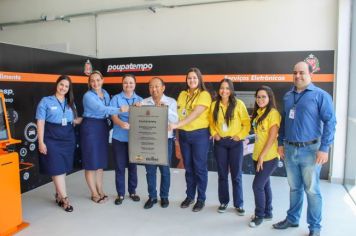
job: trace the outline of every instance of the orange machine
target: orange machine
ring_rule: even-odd
[[[21,230],[29,225],[28,223],[22,222],[21,190],[20,189],[19,162],[19,157],[17,152],[8,152],[7,147],[20,142],[19,140],[12,139],[9,127],[7,112],[6,113],[5,99],[3,93],[0,93],[0,236],[11,235]]]

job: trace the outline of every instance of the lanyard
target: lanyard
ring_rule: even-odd
[[[129,102],[130,99],[125,98],[126,101],[129,106],[133,105],[135,102],[135,98],[132,98],[132,100],[133,100],[131,104]]]
[[[198,95],[199,95],[200,91],[199,90],[196,94],[191,97],[190,98],[187,94],[185,108],[187,108],[187,107],[190,102],[190,107],[192,107],[192,104]]]
[[[220,106],[222,114],[223,114],[224,121],[225,123],[225,117],[226,119],[225,114],[225,113],[222,106]]]
[[[63,108],[62,105],[60,101],[59,101],[57,97],[56,98],[56,99],[60,106],[62,111],[63,111],[63,118],[65,115],[65,111],[66,109],[65,110],[66,104],[66,99],[64,100],[64,104]]]
[[[95,91],[91,90],[90,91],[98,97],[101,102],[104,102],[102,103],[106,106],[110,105],[109,104],[106,99],[104,92],[102,92],[103,96],[103,98],[100,97]]]
[[[304,90],[297,100],[296,99],[295,95],[296,95],[295,91],[293,95],[294,95],[294,103],[293,107],[296,107],[297,104],[300,100],[305,94],[307,91],[308,90]]]

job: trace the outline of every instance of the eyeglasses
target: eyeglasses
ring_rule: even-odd
[[[269,97],[264,95],[262,96],[256,96],[256,99],[267,99]]]

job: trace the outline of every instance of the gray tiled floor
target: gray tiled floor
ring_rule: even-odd
[[[105,172],[104,176],[106,193],[110,196],[110,201],[104,204],[96,204],[89,200],[89,194],[82,171],[68,176],[67,181],[70,198],[75,209],[73,213],[67,213],[54,204],[52,183],[23,194],[23,218],[32,225],[16,235],[22,236],[33,235],[37,236],[58,235],[65,236],[78,235],[128,235],[132,236],[139,235],[171,236],[178,235],[182,236],[191,235],[237,235],[241,236],[258,235],[286,235],[291,236],[309,234],[306,222],[306,206],[304,206],[300,227],[281,231],[272,229],[272,223],[284,219],[288,204],[289,189],[286,179],[281,177],[272,177],[272,186],[274,197],[274,219],[270,222],[264,222],[260,227],[253,229],[248,227],[249,218],[253,213],[254,208],[253,195],[251,187],[253,176],[249,175],[243,175],[246,216],[241,217],[237,215],[231,205],[227,212],[222,214],[217,213],[218,202],[217,197],[217,174],[213,172],[209,173],[209,181],[206,206],[200,213],[193,213],[190,208],[186,209],[180,209],[179,204],[185,197],[185,191],[184,170],[172,169],[172,181],[170,201],[170,206],[166,209],[162,209],[158,204],[149,210],[144,210],[143,205],[147,198],[145,171],[143,167],[139,167],[139,184],[137,192],[141,197],[141,201],[137,203],[126,198],[120,207],[113,204],[115,196],[114,171]],[[324,207],[322,235],[354,235],[356,230],[356,208],[342,185],[332,184],[322,181],[322,188],[324,199]]]

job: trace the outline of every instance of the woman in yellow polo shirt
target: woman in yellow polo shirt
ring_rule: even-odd
[[[243,144],[242,140],[249,134],[250,128],[250,119],[245,104],[240,100],[235,98],[234,93],[234,87],[232,81],[229,79],[223,79],[220,83],[217,100],[212,103],[210,110],[210,132],[214,140],[214,155],[217,161],[218,177],[218,192],[220,204],[218,212],[222,213],[226,211],[227,206],[229,202],[229,193],[228,174],[230,170],[231,175],[233,194],[233,204],[239,215],[244,215],[245,211],[243,207],[242,176],[243,154]]]
[[[190,68],[186,77],[186,81],[187,89],[180,93],[177,101],[178,109],[179,122],[175,124],[170,124],[170,129],[179,129],[179,139],[180,147],[186,172],[185,173],[186,183],[187,187],[186,192],[187,197],[181,204],[181,208],[186,208],[194,202],[196,191],[198,191],[197,201],[193,208],[194,213],[199,211],[205,206],[207,182],[208,178],[207,162],[209,143],[209,108],[211,104],[211,96],[206,90],[200,70],[197,68]]]
[[[256,171],[255,177],[253,183],[253,188],[255,200],[255,214],[252,218],[250,224],[249,222],[250,227],[256,227],[261,224],[265,220],[272,220],[272,193],[270,183],[270,176],[278,166],[279,156],[277,150],[278,146],[277,137],[281,119],[280,115],[276,108],[275,98],[272,89],[267,86],[261,86],[255,93],[256,100],[252,118],[252,125],[256,136],[253,155],[253,159]]]

